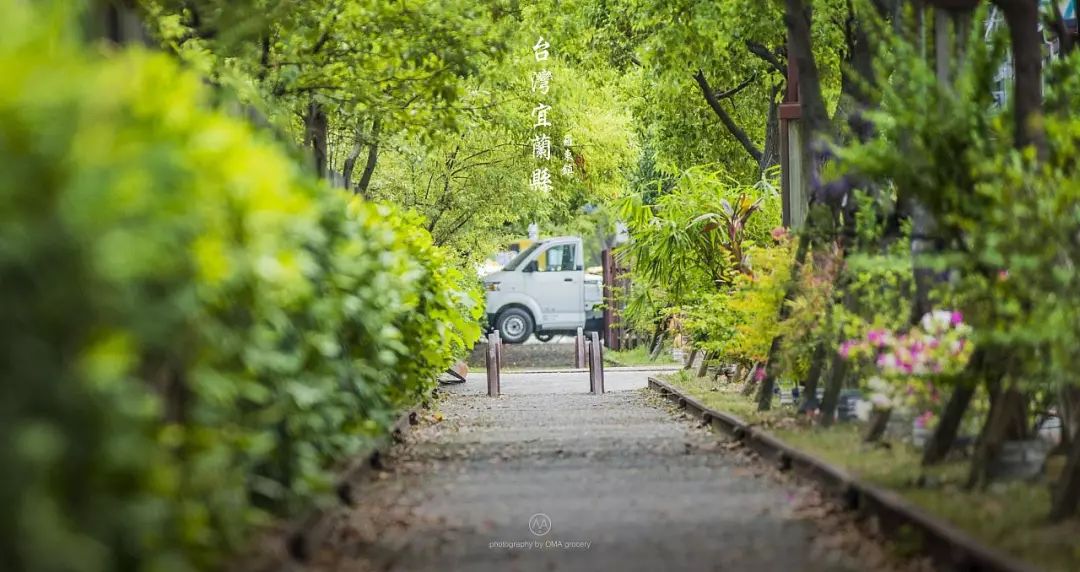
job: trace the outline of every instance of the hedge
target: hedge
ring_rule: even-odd
[[[387,427],[399,407],[430,390],[435,376],[479,336],[477,293],[411,215],[349,197],[316,181],[279,145],[243,122],[211,108],[205,84],[163,55],[134,51],[107,55],[93,53],[73,39],[65,14],[11,3],[0,9],[0,230],[0,504],[0,569],[25,571],[184,570],[209,568],[248,539],[254,527],[325,497],[334,467]]]

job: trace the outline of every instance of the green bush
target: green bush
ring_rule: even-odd
[[[0,372],[0,503],[0,569],[27,571],[180,570],[209,568],[271,516],[292,513],[326,494],[334,466],[388,426],[397,409],[428,391],[436,374],[478,337],[476,293],[409,214],[352,199],[313,180],[281,149],[243,123],[207,108],[204,83],[163,56],[136,52],[102,58],[73,42],[61,11],[33,10],[17,2],[0,9],[0,235]]]
[[[748,251],[753,271],[753,275],[740,275],[734,287],[726,291],[702,294],[694,303],[684,306],[686,328],[698,347],[726,360],[747,365],[767,361],[771,343],[779,328],[777,317],[784,295],[784,288],[790,278],[792,258],[792,244],[786,243],[778,246],[766,247],[751,247]]]
[[[781,224],[781,203],[779,195],[768,178],[754,185],[742,184],[704,165],[683,170],[670,192],[657,197],[653,204],[646,204],[644,195],[629,195],[618,202],[619,217],[625,220],[633,240],[620,248],[618,255],[629,267],[633,287],[627,300],[624,323],[648,334],[657,321],[678,314],[680,305],[696,302],[701,297],[715,297],[731,288],[752,261],[742,259],[748,248],[775,244],[770,232]]]

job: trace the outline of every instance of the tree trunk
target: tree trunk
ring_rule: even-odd
[[[329,174],[327,170],[328,160],[328,118],[322,105],[312,100],[309,104],[304,118],[305,128],[305,142],[310,146],[316,174],[321,178],[326,179]]]
[[[975,393],[975,386],[969,383],[963,383],[955,387],[949,398],[938,425],[925,447],[922,460],[922,466],[930,466],[938,463],[945,459],[957,437],[963,417],[970,404]]]
[[[866,443],[874,443],[879,442],[884,434],[891,416],[892,409],[875,409],[872,413],[868,427],[863,440]]]
[[[1008,26],[1012,50],[1014,69],[1014,93],[1013,97],[1015,140],[1018,149],[1033,144],[1040,158],[1046,156],[1045,134],[1039,117],[1042,111],[1042,85],[1041,76],[1042,54],[1042,37],[1039,27],[1039,2],[1032,0],[993,0],[1001,9]]]
[[[960,425],[976,391],[979,382],[985,380],[986,386],[996,394],[995,388],[999,387],[1005,374],[1006,361],[995,357],[994,349],[979,345],[974,351],[965,369],[961,374],[951,395],[937,427],[925,449],[922,464],[928,466],[938,463],[946,457],[957,437]],[[997,400],[996,395],[993,400]]]
[[[842,389],[850,370],[848,362],[837,353],[833,357],[829,378],[827,380],[826,387],[820,410],[820,423],[825,427],[831,426],[835,420],[836,411],[839,399],[839,395]]]
[[[700,350],[696,349],[692,349],[687,360],[683,365],[683,369],[688,371],[693,368],[694,361],[697,357]]]
[[[1067,59],[1075,47],[1075,41],[1068,29],[1060,7],[1059,3],[1055,2],[1051,2],[1053,17],[1052,25],[1059,40],[1059,59]]]
[[[754,393],[754,389],[758,384],[755,383],[755,379],[760,366],[758,363],[754,363],[748,372],[744,380],[744,383],[741,394],[748,397]]]
[[[656,361],[661,353],[663,347],[663,343],[665,339],[665,335],[662,333],[655,338],[653,346],[650,353],[650,361]]]
[[[1069,385],[1061,389],[1062,429],[1063,440],[1067,438],[1071,439],[1076,435],[1080,434],[1080,387]]]
[[[783,336],[778,334],[772,340],[770,347],[768,360],[766,363],[766,373],[764,378],[761,383],[761,390],[758,395],[758,411],[766,411],[771,408],[772,396],[772,390],[775,385],[775,381],[777,374],[779,355],[783,342]],[[788,317],[781,311],[781,322]],[[786,297],[783,306],[787,305]],[[794,292],[794,287],[788,290]]]
[[[1013,384],[1008,389],[1000,393],[992,402],[990,411],[981,433],[971,465],[967,487],[971,488],[982,487],[988,484],[990,465],[999,453],[1003,442],[1016,437],[1016,412],[1025,402],[1024,397]],[[1022,430],[1026,430],[1026,417],[1021,422]]]
[[[799,413],[807,413],[816,408],[818,404],[817,397],[817,391],[827,358],[827,346],[825,342],[821,340],[815,347],[804,389],[804,394],[799,409]]]
[[[656,361],[658,358],[662,350],[668,323],[668,318],[664,318],[657,322],[654,332],[650,354],[650,361]]]
[[[356,163],[363,149],[363,142],[358,132],[353,147],[344,162],[342,171],[344,188],[348,190],[352,190],[352,179]]]
[[[914,284],[915,288],[909,320],[910,324],[917,324],[925,314],[932,310],[929,294],[936,280],[934,271],[923,263],[923,256],[939,251],[937,241],[932,238],[936,232],[936,222],[932,214],[923,205],[913,198],[909,198],[906,202],[910,206],[911,212],[912,230],[910,240],[910,247]]]
[[[377,117],[373,122],[371,133],[368,145],[368,152],[364,168],[362,172],[360,180],[356,188],[356,193],[366,198],[372,198],[368,195],[368,191],[373,173],[375,169],[379,151],[379,138],[381,134],[381,122]]]
[[[711,352],[703,351],[702,360],[700,365],[697,371],[697,377],[703,377],[707,374],[709,361],[711,356]]]
[[[846,54],[841,66],[841,88],[840,99],[834,120],[843,120],[857,140],[866,142],[873,134],[873,126],[864,116],[864,111],[870,107],[877,107],[874,87],[875,79],[873,64],[873,49],[863,20],[856,16],[854,4],[849,2],[847,8],[848,13],[844,23]],[[879,16],[886,16],[880,12],[885,8],[879,8]]]
[[[790,304],[798,293],[798,279],[810,249],[810,240],[808,232],[802,232],[799,237],[795,260],[792,266],[791,275],[785,289],[785,295],[779,307],[777,320],[780,324],[790,316]],[[781,333],[773,337],[765,367],[765,376],[762,382],[763,390],[767,391],[759,394],[758,411],[765,411],[771,407],[772,391],[778,371],[779,353],[783,343],[783,337]]]
[[[1050,516],[1051,520],[1056,522],[1064,520],[1077,514],[1080,503],[1080,436],[1075,436],[1072,440],[1065,468],[1054,489]]]
[[[780,162],[780,125],[778,111],[779,105],[778,96],[784,83],[775,83],[771,89],[766,125],[766,130],[764,146],[761,158],[759,162],[759,170],[763,173]]]
[[[810,7],[802,0],[786,0],[785,22],[789,37],[789,57],[795,60],[799,74],[799,95],[803,110],[803,118],[809,142],[816,134],[823,132],[829,119],[821,90],[820,77],[813,52],[811,27],[812,15]]]

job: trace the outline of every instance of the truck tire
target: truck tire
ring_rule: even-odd
[[[533,333],[534,325],[531,315],[525,310],[516,307],[507,309],[500,314],[496,322],[496,328],[499,332],[502,340],[508,343],[516,344],[523,343]]]
[[[549,333],[545,333],[537,332],[535,335],[538,341],[546,343],[549,342],[554,338],[555,334]]]

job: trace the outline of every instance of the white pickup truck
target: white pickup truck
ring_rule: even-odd
[[[502,270],[483,277],[486,294],[486,310],[488,327],[499,331],[502,339],[509,343],[522,343],[535,333],[540,341],[549,341],[555,334],[576,334],[577,328],[599,331],[603,323],[602,302],[602,277],[585,272],[582,239],[578,237],[557,237],[535,243],[512,259]]]

